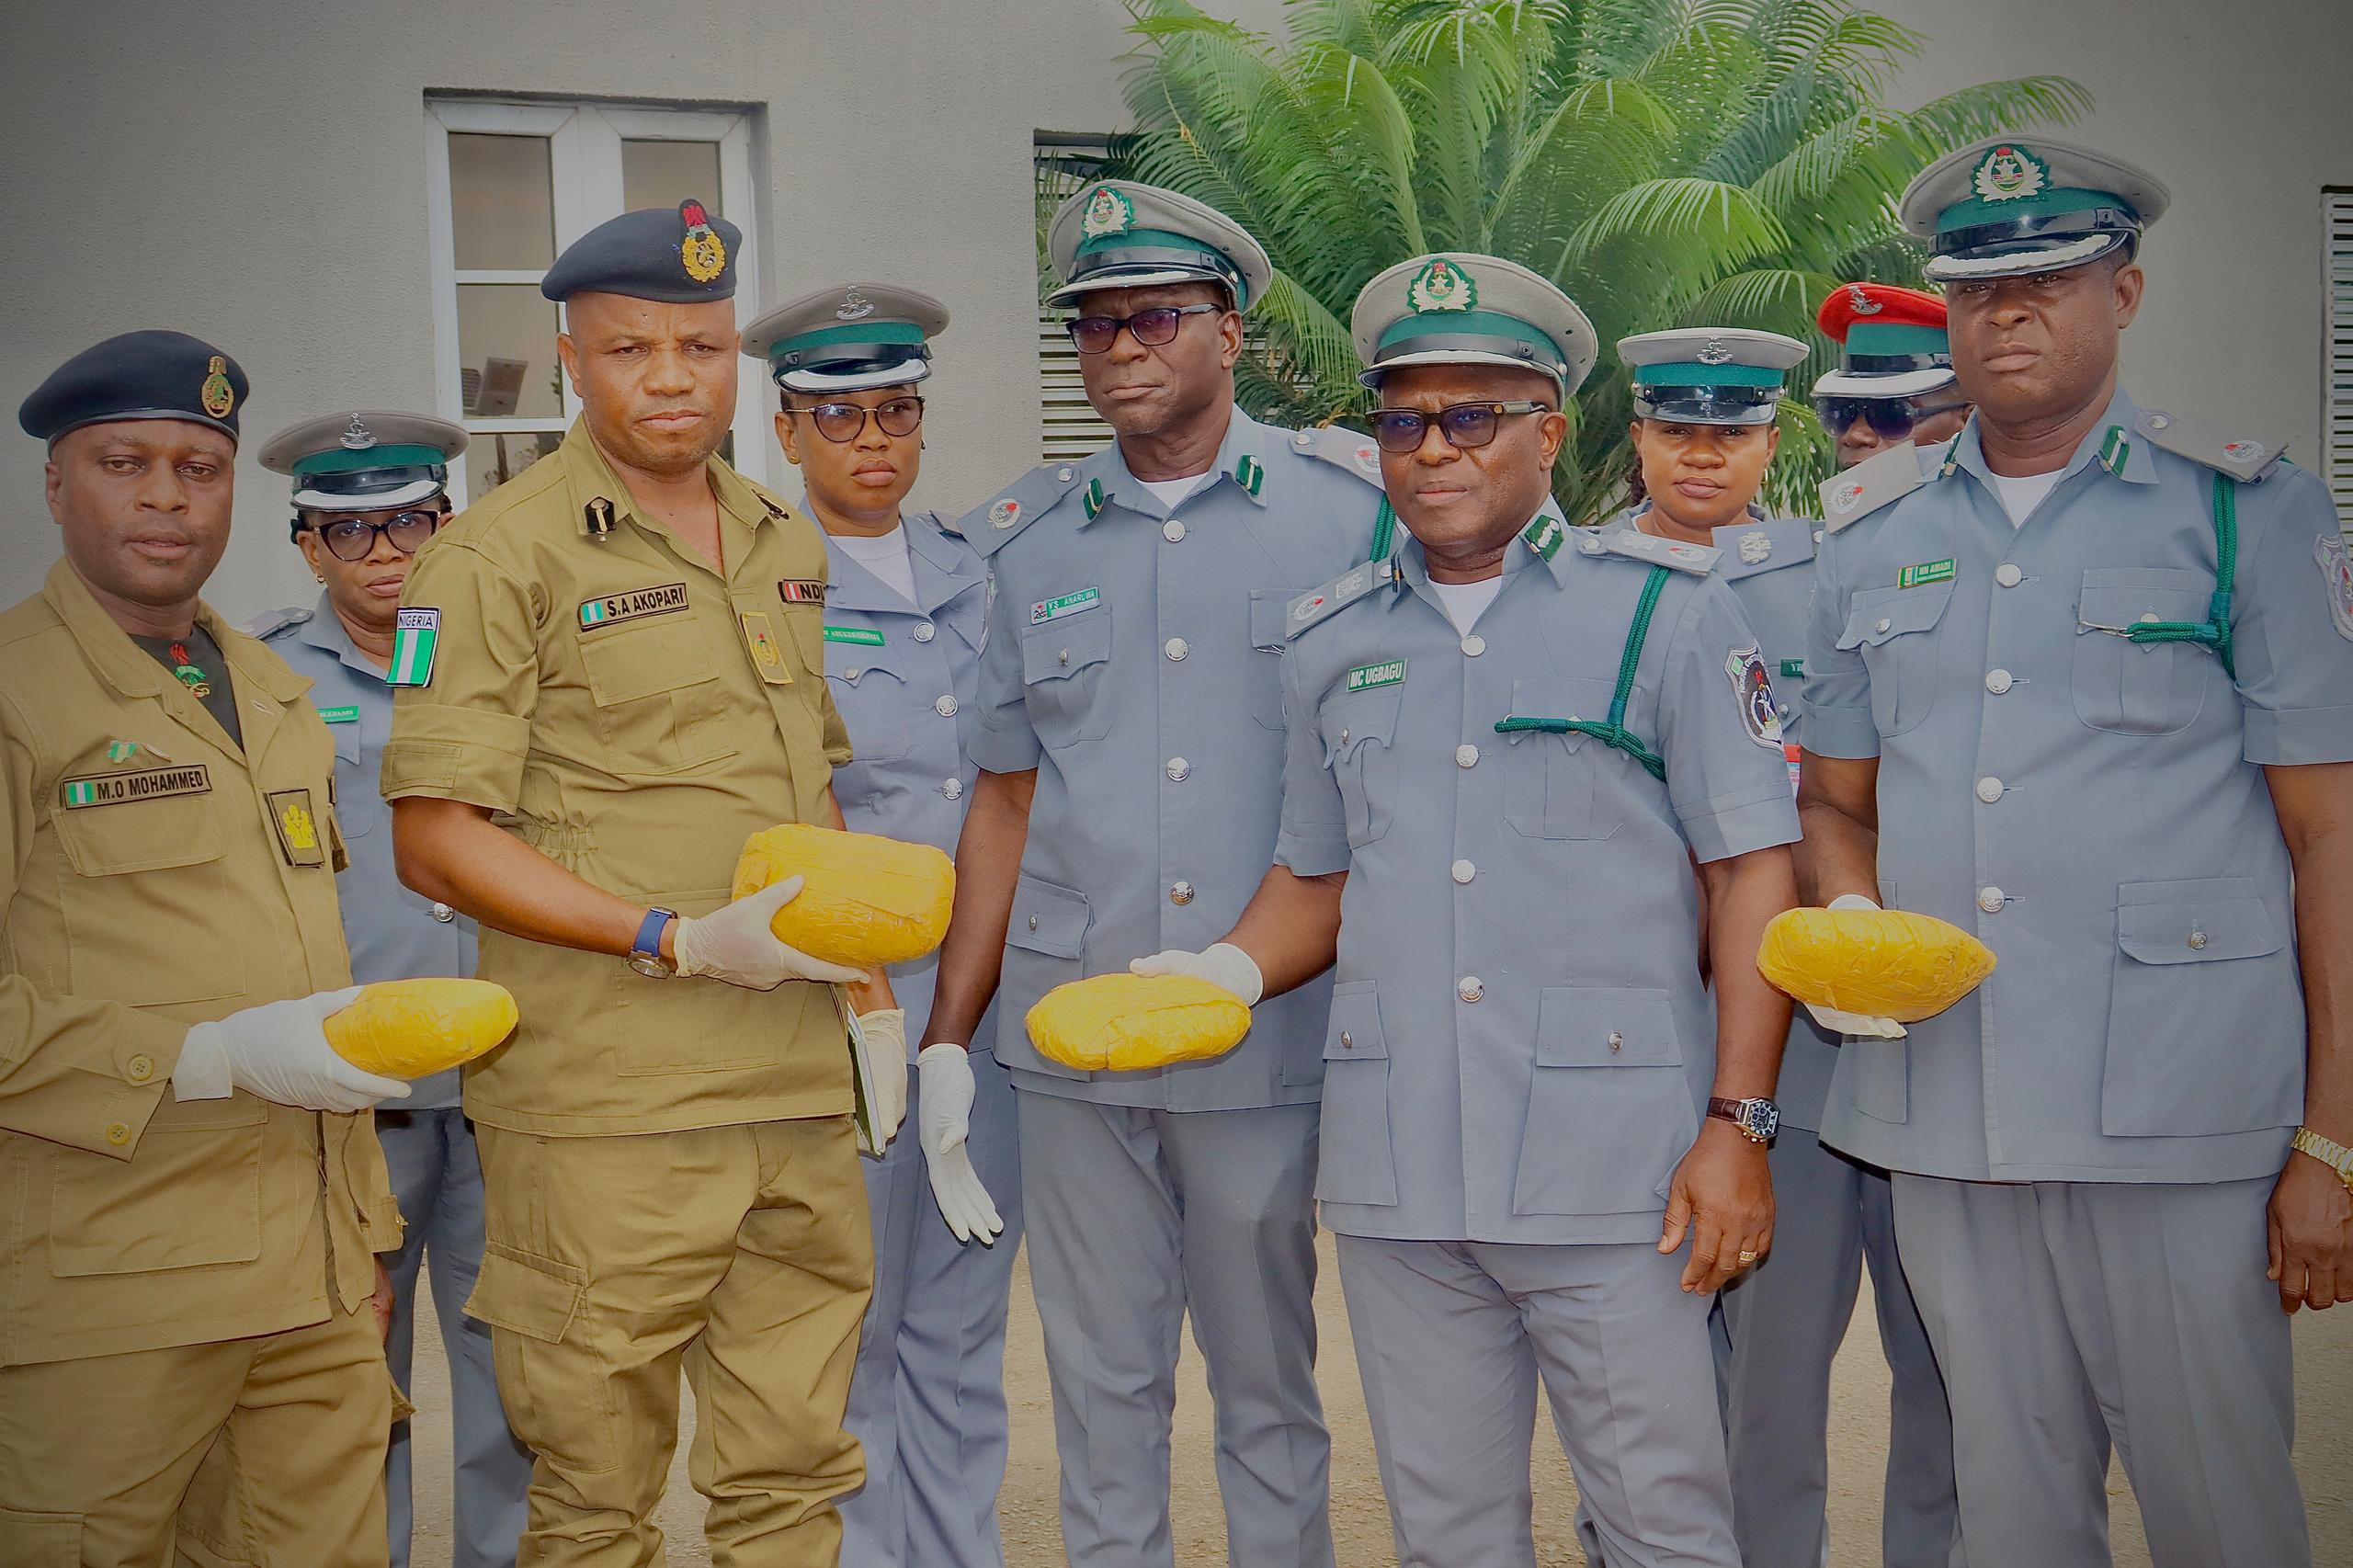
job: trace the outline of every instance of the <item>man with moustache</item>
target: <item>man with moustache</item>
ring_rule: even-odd
[[[313,606],[278,610],[255,626],[254,633],[313,683],[308,700],[335,737],[338,820],[352,862],[338,877],[341,915],[358,983],[474,974],[476,923],[400,885],[393,863],[390,812],[376,787],[394,703],[387,682],[400,592],[415,553],[449,517],[448,463],[467,448],[467,432],[446,420],[405,413],[335,411],[295,423],[263,444],[262,465],[293,480],[291,539],[323,587]],[[429,1271],[449,1373],[454,1474],[454,1568],[511,1568],[523,1526],[531,1458],[511,1433],[497,1392],[489,1329],[462,1312],[478,1275],[483,1248],[482,1175],[473,1130],[460,1106],[460,1068],[416,1080],[406,1101],[376,1113],[377,1130],[407,1229],[389,1265],[395,1301],[385,1351],[397,1385],[409,1387],[417,1279]],[[392,1568],[408,1568],[412,1532],[412,1423],[395,1423],[385,1476]]]
[[[2041,139],[1979,142],[1934,164],[1904,193],[1903,222],[1932,246],[1928,275],[1948,288],[1954,368],[1975,416],[1927,475],[1909,450],[1889,451],[1829,483],[1804,691],[1803,857],[1809,897],[1870,899],[1960,923],[1995,949],[2000,967],[1970,996],[1937,1017],[1843,1045],[1823,1132],[1832,1145],[1891,1171],[1901,1255],[1951,1396],[1961,1523],[1972,1561],[2072,1568],[2109,1562],[2106,1479],[2112,1447],[2124,1462],[2158,1563],[2294,1565],[2312,1562],[2290,1449],[2294,1408],[2288,1314],[2353,1298],[2353,574],[2325,490],[2263,437],[2138,406],[2119,386],[2118,345],[2144,297],[2139,243],[2170,200],[2154,177],[2105,153]]]
[[[841,1423],[871,1260],[843,1024],[830,985],[850,983],[860,1013],[889,1006],[887,984],[786,947],[768,929],[798,877],[730,903],[731,873],[747,835],[784,821],[840,824],[828,780],[851,752],[823,675],[825,550],[811,524],[715,457],[736,398],[735,228],[694,202],[613,218],[568,246],[540,285],[566,312],[559,352],[585,408],[559,450],[452,521],[419,553],[399,610],[388,678],[398,693],[381,773],[403,881],[483,924],[479,974],[514,991],[523,1017],[512,1040],[466,1071],[465,1108],[476,1124],[486,1186],[487,1251],[468,1312],[491,1325],[507,1416],[537,1456],[521,1562],[634,1565],[661,1560],[664,1538],[653,1520],[673,1455],[682,1369],[696,1396],[699,1426],[690,1466],[718,1562],[832,1564],[841,1534],[833,1499],[858,1485],[861,1459]]]
[[[1836,467],[1847,469],[1893,445],[1908,443],[1921,449],[1940,448],[1960,433],[1971,407],[1955,385],[1948,332],[1948,307],[1941,296],[1869,281],[1843,284],[1824,299],[1817,312],[1817,328],[1841,347],[1840,365],[1816,380],[1810,395],[1819,421],[1833,441]]]
[[[1317,982],[1257,1010],[1250,1037],[1221,1060],[1147,1071],[1078,1073],[1032,1049],[1022,1020],[1046,990],[1169,950],[1250,1004],[1259,1000],[1256,972],[1230,947],[1194,960],[1237,916],[1266,873],[1276,837],[1283,726],[1277,676],[1288,601],[1366,552],[1384,528],[1370,444],[1347,430],[1287,432],[1259,424],[1233,404],[1244,317],[1273,279],[1266,251],[1231,219],[1177,192],[1108,180],[1079,192],[1053,218],[1049,239],[1090,401],[1118,438],[1085,462],[1042,467],[966,517],[960,531],[992,562],[996,586],[970,753],[981,769],[959,843],[957,908],[943,952],[924,1053],[969,1046],[1004,967],[997,1054],[1016,1084],[1025,1224],[1054,1398],[1065,1551],[1084,1568],[1165,1568],[1174,1559],[1168,1516],[1169,1442],[1179,1340],[1188,1312],[1210,1371],[1230,1557],[1258,1568],[1329,1568],[1328,1444],[1314,1378],[1313,1171],[1327,983]]]
[[[321,1022],[356,998],[337,916],[335,875],[345,860],[335,807],[334,749],[301,677],[199,597],[227,544],[245,373],[220,349],[178,332],[139,331],[107,340],[62,365],[21,405],[19,426],[48,447],[48,500],[64,551],[41,589],[0,619],[0,1195],[9,1286],[0,1308],[0,1562],[151,1568],[174,1551],[176,1517],[199,1472],[211,1477],[203,1525],[177,1525],[183,1560],[368,1568],[386,1562],[382,1471],[392,1407],[371,1296],[385,1294],[372,1254],[397,1244],[401,1228],[368,1109],[409,1089],[347,1064],[326,1042]]]
[[[1514,262],[1480,255],[1430,255],[1386,269],[1359,293],[1351,326],[1381,404],[1372,416],[1388,496],[1411,537],[1393,559],[1360,566],[1293,603],[1282,678],[1290,723],[1280,840],[1267,884],[1227,937],[1279,994],[1338,956],[1325,1056],[1318,1197],[1333,1231],[1400,1562],[1413,1568],[1514,1568],[1533,1562],[1528,1456],[1540,1384],[1602,1550],[1614,1568],[1738,1564],[1708,1321],[1715,1290],[1769,1247],[1775,1217],[1765,1149],[1777,1119],[1770,1096],[1790,1007],[1753,964],[1764,924],[1791,903],[1795,816],[1779,749],[1756,744],[1752,634],[1708,547],[1633,532],[1568,529],[1548,486],[1569,423],[1562,409],[1597,354],[1590,322],[1555,286]],[[1693,860],[1708,890],[1715,1006],[1692,959],[1702,935]]]

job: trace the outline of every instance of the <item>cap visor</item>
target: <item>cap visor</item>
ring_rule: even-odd
[[[787,390],[809,393],[863,391],[896,385],[911,385],[926,380],[931,372],[929,362],[922,358],[911,358],[898,362],[834,374],[800,367],[774,377],[779,386]]]
[[[328,493],[309,489],[296,489],[291,503],[300,509],[342,512],[366,512],[404,506],[445,492],[445,483],[426,479],[415,481],[385,491],[363,494]]]
[[[1207,269],[1154,267],[1131,271],[1109,269],[1064,284],[1047,296],[1045,303],[1050,306],[1067,304],[1090,292],[1113,289],[1125,289],[1192,282],[1209,282],[1230,289],[1233,287],[1225,277]]]
[[[1358,381],[1369,389],[1377,389],[1381,377],[1393,370],[1417,365],[1485,365],[1533,372],[1552,380],[1557,388],[1563,385],[1563,378],[1549,366],[1509,356],[1461,349],[1435,349],[1415,353],[1409,353],[1382,360],[1378,366],[1360,372]]]
[[[1980,256],[1934,256],[1924,267],[1925,276],[1938,282],[2019,276],[2066,269],[2098,259],[2131,236],[2112,230],[2050,248],[2000,253]]]
[[[1905,398],[1942,388],[1956,381],[1955,372],[1944,367],[1884,375],[1864,376],[1834,371],[1822,376],[1813,386],[1811,396],[1850,396],[1878,398]]]

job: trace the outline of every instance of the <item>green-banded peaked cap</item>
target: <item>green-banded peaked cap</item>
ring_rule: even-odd
[[[1398,263],[1377,275],[1359,291],[1350,317],[1353,346],[1366,368],[1358,379],[1371,388],[1390,370],[1420,364],[1487,364],[1540,370],[1555,380],[1564,398],[1580,386],[1598,357],[1598,341],[1591,322],[1565,293],[1543,277],[1509,259],[1472,253],[1432,253]]]
[[[1803,360],[1809,351],[1805,343],[1779,334],[1751,328],[1695,326],[1643,334],[1623,338],[1616,345],[1620,360],[1630,369],[1636,413],[1642,417],[1702,424],[1763,425],[1774,420],[1788,370]]]
[[[1211,207],[1180,192],[1125,180],[1100,180],[1084,187],[1063,204],[1049,223],[1049,249],[1061,286],[1047,297],[1048,305],[1071,305],[1090,290],[1198,281],[1220,283],[1231,290],[1236,309],[1246,311],[1262,298],[1272,280],[1273,266],[1263,247],[1241,225]]]
[[[767,364],[772,377],[781,388],[811,393],[856,391],[918,382],[930,374],[928,339],[946,329],[949,312],[938,300],[919,290],[881,282],[854,282],[815,290],[769,310],[745,329],[742,340],[743,352]]]
[[[1900,219],[1907,231],[1930,242],[1932,254],[1925,272],[1933,280],[1949,281],[2015,276],[2080,266],[2136,241],[2170,206],[2170,192],[2155,176],[2122,160],[2076,144],[2038,137],[1984,139],[1932,163],[1907,187],[1901,201]]]
[[[339,411],[300,421],[275,433],[262,447],[258,459],[267,469],[293,477],[293,505],[300,509],[327,511],[368,511],[407,505],[443,493],[448,483],[448,462],[466,449],[470,437],[460,425],[433,416],[392,411]]]

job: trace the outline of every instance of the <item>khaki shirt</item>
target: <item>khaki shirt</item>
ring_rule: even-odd
[[[707,470],[720,506],[724,576],[658,523],[637,518],[631,495],[577,423],[561,448],[451,522],[419,555],[404,596],[404,615],[434,611],[434,645],[425,684],[400,689],[381,776],[384,796],[452,799],[492,809],[498,825],[580,877],[623,898],[695,916],[723,903],[745,838],[778,823],[824,822],[831,767],[850,758],[848,738],[826,689],[822,644],[826,552],[818,529],[714,458]],[[616,958],[547,945],[483,929],[478,974],[514,992],[522,1016],[515,1039],[467,1070],[464,1107],[476,1119],[507,1130],[559,1135],[636,1133],[847,1113],[851,1107],[847,1052],[829,987],[792,981],[765,994],[705,979],[646,979]]]
[[[304,697],[311,684],[205,607],[199,617],[227,654],[244,741],[236,747],[198,699],[120,631],[63,562],[38,595],[0,614],[0,1201],[7,1287],[0,1296],[0,1367],[193,1344],[283,1331],[325,1319],[330,1287],[345,1310],[357,1310],[374,1286],[370,1253],[398,1244],[400,1224],[370,1117],[313,1114],[247,1095],[181,1103],[167,1091],[187,1027],[247,1007],[349,983],[333,878],[342,847],[332,808],[333,742]]]

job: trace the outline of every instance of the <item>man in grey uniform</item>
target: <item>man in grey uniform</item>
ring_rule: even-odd
[[[376,785],[393,704],[387,680],[401,587],[414,555],[449,516],[447,463],[467,447],[463,428],[438,418],[401,413],[342,411],[303,421],[274,435],[259,453],[264,466],[293,479],[292,538],[324,587],[313,606],[275,611],[252,630],[312,685],[308,698],[335,740],[336,814],[351,861],[336,883],[355,983],[474,974],[475,923],[400,884],[393,866],[390,815]],[[385,1351],[397,1383],[409,1387],[418,1273],[428,1271],[449,1373],[454,1477],[453,1568],[512,1568],[526,1519],[531,1456],[510,1431],[496,1386],[489,1328],[463,1314],[485,1250],[482,1174],[472,1127],[460,1107],[460,1068],[414,1082],[410,1098],[374,1116],[406,1232],[388,1265],[396,1301]],[[386,1467],[392,1568],[407,1568],[412,1533],[412,1423],[394,1426]]]
[[[1333,1562],[1327,1500],[1328,1444],[1314,1380],[1313,1167],[1328,983],[1312,984],[1259,1010],[1250,1038],[1222,1060],[1144,1072],[1075,1073],[1040,1058],[1026,1037],[1025,1013],[1051,987],[1172,948],[1200,948],[1231,925],[1267,871],[1279,818],[1283,728],[1277,673],[1288,600],[1364,556],[1383,517],[1370,444],[1347,431],[1289,432],[1256,423],[1233,403],[1243,319],[1273,276],[1262,247],[1224,215],[1174,192],[1114,180],[1087,187],[1056,214],[1049,237],[1090,399],[1119,439],[1082,463],[1042,467],[970,515],[961,530],[993,563],[996,586],[971,754],[981,768],[958,853],[957,902],[925,1041],[969,1045],[1003,966],[998,1054],[1017,1085],[1025,1221],[1055,1404],[1064,1548],[1075,1565],[1169,1565],[1169,1440],[1180,1332],[1188,1311],[1208,1368],[1231,1559],[1258,1568],[1324,1568]]]
[[[1783,1116],[1770,1155],[1778,1214],[1773,1255],[1723,1290],[1725,1416],[1737,1535],[1745,1568],[1819,1568],[1827,1551],[1828,1429],[1832,1366],[1851,1318],[1866,1255],[1870,1261],[1881,1341],[1893,1378],[1881,1559],[1887,1568],[1943,1568],[1958,1561],[1949,1419],[1943,1385],[1895,1250],[1888,1176],[1822,1146],[1818,1135],[1840,1036],[1800,1009],[1792,1018],[1776,1095]],[[1717,548],[1720,576],[1733,587],[1760,640],[1759,658],[1779,691],[1780,738],[1795,784],[1799,716],[1790,705],[1800,687],[1818,523],[1768,517],[1754,500],[1771,458],[1784,377],[1807,353],[1799,340],[1750,329],[1688,327],[1621,340],[1620,357],[1632,368],[1635,439],[1647,501],[1610,525]],[[1950,373],[1910,365],[1931,328],[1907,324],[1893,340],[1872,338],[1870,322],[1854,327],[1870,354],[1841,369],[1835,400],[1859,400],[1881,362],[1904,359],[1899,388],[1941,374],[1949,403]],[[1877,285],[1847,285],[1830,299],[1823,320],[1846,336],[1834,312],[1860,298],[1889,313],[1921,314],[1921,304],[1872,300]],[[1860,415],[1838,426],[1840,456],[1872,437],[1873,425]],[[1913,296],[1942,315],[1942,303],[1910,290],[1883,290]]]
[[[1591,324],[1554,286],[1514,263],[1482,256],[1424,256],[1384,271],[1358,296],[1352,328],[1383,405],[1373,415],[1388,495],[1413,537],[1394,559],[1360,566],[1292,603],[1283,684],[1290,725],[1276,870],[1225,944],[1278,992],[1319,970],[1337,944],[1316,1193],[1333,1230],[1400,1561],[1415,1568],[1533,1568],[1528,1454],[1540,1382],[1612,1568],[1738,1564],[1707,1321],[1714,1290],[1770,1244],[1770,1094],[1790,1007],[1753,963],[1763,926],[1792,902],[1795,815],[1754,639],[1708,548],[1628,532],[1571,536],[1547,487],[1568,424],[1560,408],[1597,355]],[[1718,994],[1713,1007],[1694,960],[1701,925],[1692,860],[1707,884]],[[1161,964],[1214,977],[1231,964],[1168,954]]]
[[[1825,1116],[1824,1141],[1891,1171],[1901,1254],[1951,1394],[1961,1529],[1973,1562],[2073,1568],[2109,1562],[2105,1478],[2113,1444],[2137,1494],[2156,1564],[2285,1568],[2312,1561],[2290,1451],[2294,1407],[2287,1312],[2353,1297],[2352,1199],[2317,1151],[2353,1138],[2353,1015],[2332,1004],[2353,977],[2353,577],[2325,492],[2266,438],[2140,407],[2118,387],[2117,342],[2143,300],[2140,234],[2168,205],[2164,186],[2119,159],[2042,139],[1980,143],[1932,165],[1904,194],[1904,222],[1933,246],[1928,273],[1948,286],[1954,369],[1977,414],[1927,475],[1907,449],[1887,452],[1829,483],[1802,702],[1808,895],[1864,897],[1960,923],[1995,949],[2000,965],[1972,996],[1903,1035],[1846,1041]]]

